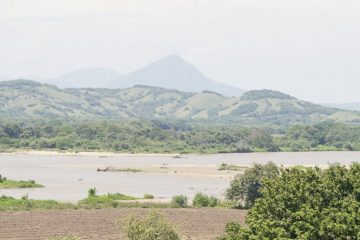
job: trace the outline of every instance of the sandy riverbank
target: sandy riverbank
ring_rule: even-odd
[[[77,152],[67,151],[61,151],[39,150],[10,150],[8,151],[0,152],[0,156],[3,155],[29,155],[50,156],[81,156],[114,157],[119,157],[124,156],[122,157],[135,156],[160,156],[177,157],[181,156],[181,154],[171,153],[173,154],[161,153],[127,153],[105,152],[87,152],[81,151]]]

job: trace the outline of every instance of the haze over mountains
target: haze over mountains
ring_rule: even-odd
[[[46,81],[46,82],[62,88],[85,88],[89,87],[94,88],[127,88],[136,85],[144,85],[160,87],[190,92],[200,92],[204,90],[214,91],[229,96],[239,96],[245,91],[225,84],[209,79],[194,66],[187,62],[177,55],[173,54],[150,64],[126,75],[123,75],[113,70],[104,68],[90,68],[72,72],[60,77]]]
[[[139,86],[123,89],[97,89],[85,88],[61,89],[55,86],[27,80],[16,80],[11,81],[0,82],[0,117],[4,119],[23,118],[62,119],[72,120],[77,119],[111,119],[115,120],[144,118],[151,119],[177,119],[202,122],[242,124],[246,125],[271,124],[277,125],[310,124],[316,123],[326,120],[331,120],[349,123],[360,123],[360,112],[345,111],[322,106],[299,100],[284,93],[268,90],[247,91],[242,97],[229,97],[208,91],[197,93],[184,92],[172,89],[144,86]]]
[[[45,82],[58,86],[60,88],[111,88],[113,82],[122,77],[122,75],[114,70],[106,68],[88,68],[68,73],[57,78],[49,80],[45,80]]]
[[[322,104],[325,106],[337,108],[342,109],[349,110],[360,111],[360,102],[353,102],[351,103],[339,103],[341,104],[330,103]]]
[[[182,91],[186,92],[199,93],[203,91],[212,91],[227,96],[232,96],[239,97],[246,91],[226,84],[209,79],[194,66],[187,62],[177,55],[173,54],[145,66],[137,70],[125,75],[108,68],[90,68],[74,71],[53,79],[41,79],[41,77],[33,77],[29,76],[24,79],[33,79],[53,85],[63,89],[70,88],[96,88],[121,89],[130,88],[137,85],[151,86]],[[341,104],[331,103],[321,105],[328,107],[347,110],[360,111],[360,103],[345,103]],[[10,80],[11,78],[0,75],[0,81]]]
[[[0,75],[0,81],[10,80],[10,78],[5,76]]]

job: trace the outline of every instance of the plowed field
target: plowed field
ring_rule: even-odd
[[[11,240],[15,239],[24,240],[44,240],[54,236],[62,236],[70,234],[74,234],[79,236],[83,239],[93,239],[116,240],[123,239],[115,222],[124,218],[130,214],[143,215],[150,211],[147,209],[102,209],[98,210],[76,210],[42,211],[16,212],[0,212],[0,239],[4,239]],[[199,240],[207,240],[214,239],[224,231],[225,224],[230,221],[235,221],[240,223],[244,223],[246,211],[223,209],[162,209],[161,212],[163,212],[167,219],[177,225],[180,231],[186,239]]]

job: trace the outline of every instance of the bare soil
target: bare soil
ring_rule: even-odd
[[[130,214],[143,215],[147,213],[150,209],[101,209],[99,210],[74,210],[40,211],[4,212],[0,212],[0,239],[15,240],[13,239],[26,240],[44,240],[50,237],[67,235],[72,234],[79,236],[83,239],[99,239],[114,240],[127,239],[122,237],[116,222],[125,218]],[[226,209],[214,209],[203,208],[201,209],[161,209],[167,219],[177,225],[185,239],[198,240],[211,240],[222,234],[226,223],[230,221],[235,221],[243,224],[247,211]]]

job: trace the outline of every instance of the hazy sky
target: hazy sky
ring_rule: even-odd
[[[11,77],[27,76],[52,77],[71,71],[89,67],[105,67],[114,69],[122,73],[127,73],[143,65],[169,54],[176,53],[195,65],[209,78],[247,89],[257,89],[268,88],[283,91],[302,99],[318,102],[337,102],[360,101],[360,0],[180,0],[0,0],[0,75]]]

